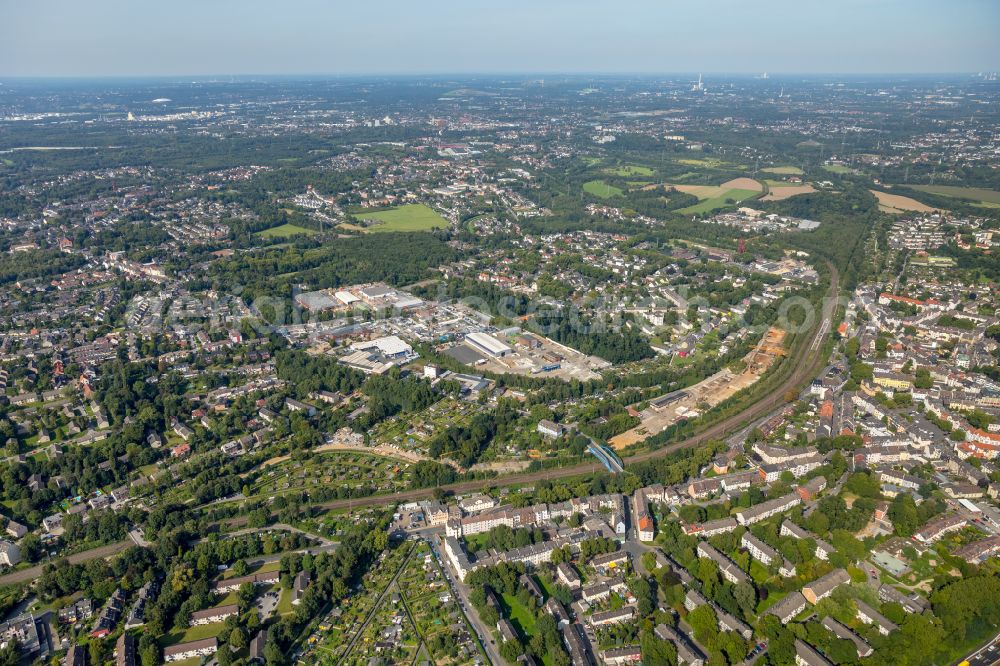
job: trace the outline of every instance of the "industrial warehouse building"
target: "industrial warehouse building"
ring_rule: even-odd
[[[475,350],[485,354],[488,356],[498,358],[503,357],[509,354],[513,351],[511,347],[500,341],[488,334],[479,332],[467,334],[465,340],[466,344],[470,346]]]

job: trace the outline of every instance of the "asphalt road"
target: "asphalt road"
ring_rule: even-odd
[[[490,664],[502,664],[506,663],[499,653],[499,647],[493,637],[491,628],[486,626],[472,605],[469,596],[471,591],[469,587],[459,579],[449,560],[439,549],[440,541],[431,535],[427,540],[444,571],[450,587],[456,595],[463,613],[470,622],[479,641],[486,652]]]
[[[964,659],[969,663],[969,666],[995,666],[1000,663],[1000,634],[992,638],[989,642]]]
[[[66,559],[73,564],[83,563],[97,558],[106,558],[121,552],[135,544],[130,538],[122,541],[67,556]],[[40,578],[45,563],[32,567],[16,571],[0,577],[0,586],[4,585],[20,583]]]

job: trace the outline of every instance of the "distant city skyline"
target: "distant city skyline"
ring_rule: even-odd
[[[155,4],[125,0],[51,0],[47,2],[5,2],[0,9],[0,76],[59,77],[240,75],[279,75],[619,73],[919,73],[974,72],[1000,70],[1000,3],[990,0],[840,0],[833,2],[708,0],[697,5],[641,0],[612,3],[587,0],[511,1],[506,3],[387,0],[346,4],[307,0],[273,3],[256,0],[175,0]]]

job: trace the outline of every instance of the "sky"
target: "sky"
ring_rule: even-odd
[[[0,76],[65,77],[212,75],[543,73],[920,73],[1000,71],[1000,0],[543,0],[0,0]]]

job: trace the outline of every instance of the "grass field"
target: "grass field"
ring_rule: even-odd
[[[715,157],[707,157],[705,158],[691,158],[677,159],[677,163],[689,166],[708,168],[734,167],[734,164]]]
[[[1000,191],[990,189],[955,186],[929,185],[908,185],[911,189],[961,199],[989,204],[1000,204]]]
[[[775,605],[788,595],[788,592],[771,592],[767,599],[761,600],[758,604],[756,611],[758,615],[762,614],[769,608]]]
[[[263,231],[259,232],[259,236],[267,238],[284,238],[299,235],[311,235],[319,232],[314,230],[287,223],[279,226],[270,228]]]
[[[762,172],[781,175],[803,175],[804,172],[800,168],[793,166],[780,166],[776,167],[772,167],[761,169]]]
[[[628,177],[639,176],[647,177],[653,175],[654,171],[648,167],[633,165],[623,165],[625,166],[604,169],[604,172],[609,174],[628,178]]]
[[[727,201],[732,200],[738,202],[756,197],[759,193],[758,191],[745,189],[727,189],[721,194],[704,200],[695,205],[684,208],[678,210],[679,213],[688,214],[706,213],[718,209],[733,205]]]
[[[262,573],[280,570],[280,561],[268,562],[253,568],[248,569],[248,573]],[[237,575],[232,567],[223,572],[220,578],[222,580],[237,577]]]
[[[448,222],[432,209],[424,204],[408,204],[387,210],[369,213],[355,213],[355,217],[379,223],[366,228],[367,232],[389,232],[426,231],[436,228],[443,228],[447,227]]]
[[[161,637],[161,645],[165,646],[188,642],[218,636],[225,626],[222,622],[204,625],[199,625],[187,628],[182,632],[178,631],[168,633]]]
[[[842,165],[824,165],[823,168],[828,171],[838,174],[844,174],[853,173],[855,170],[849,167]]]
[[[291,613],[295,610],[292,604],[292,598],[293,594],[292,590],[281,588],[279,602],[276,608],[276,613],[283,616]]]
[[[592,180],[583,184],[583,190],[589,194],[602,198],[608,198],[622,196],[624,191],[619,188],[611,185],[602,180]]]
[[[535,619],[528,609],[521,605],[515,596],[506,594],[502,594],[503,603],[509,608],[509,618],[514,625],[519,628],[524,636],[530,637],[534,631],[535,623]]]

